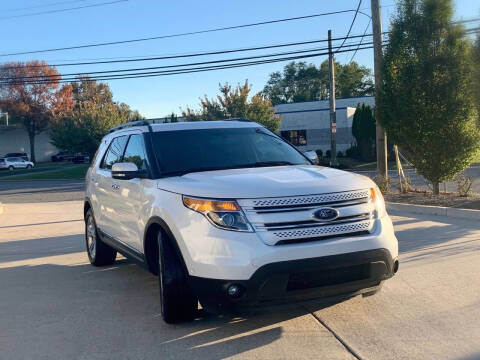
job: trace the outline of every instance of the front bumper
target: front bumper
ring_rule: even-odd
[[[372,291],[379,287],[381,282],[392,277],[398,267],[387,249],[372,250],[336,255],[273,263],[262,266],[247,280],[225,280],[205,278],[190,276],[191,286],[202,305],[218,307],[247,306],[304,300],[328,297],[348,297]],[[234,297],[228,294],[228,288],[232,285],[236,285],[242,290]]]

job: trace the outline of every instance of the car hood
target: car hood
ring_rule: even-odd
[[[373,186],[373,181],[362,175],[326,167],[303,165],[298,166],[285,166],[222,170],[192,173],[176,177],[171,177],[158,180],[157,187],[164,190],[190,196],[218,198],[230,198],[234,199],[291,196],[347,191],[367,188]]]

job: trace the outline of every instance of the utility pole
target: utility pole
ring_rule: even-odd
[[[373,33],[374,57],[375,96],[376,137],[377,167],[377,176],[381,177],[386,181],[388,181],[387,149],[387,137],[385,131],[379,123],[378,109],[379,101],[379,95],[381,91],[382,77],[381,71],[383,60],[382,37],[382,32],[381,15],[379,1],[381,0],[371,0],[372,27]]]
[[[329,75],[330,89],[329,94],[330,116],[330,127],[331,143],[331,147],[330,166],[334,167],[338,166],[336,148],[336,116],[335,93],[335,68],[333,53],[332,49],[331,34],[331,30],[328,30],[328,38],[329,60]]]

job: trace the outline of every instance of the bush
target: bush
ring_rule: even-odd
[[[326,152],[326,157],[329,158],[331,157],[331,152],[332,151],[328,150]]]
[[[344,155],[342,151],[338,151],[337,156],[339,158],[345,157],[344,156]]]
[[[382,193],[385,194],[389,192],[390,188],[390,184],[389,180],[384,177],[380,175],[378,175],[373,178],[373,179]]]
[[[317,149],[316,152],[319,159],[322,159],[323,155],[323,153],[321,149]]]
[[[359,146],[354,145],[347,149],[346,152],[346,156],[355,159],[360,159],[360,151],[358,147]]]

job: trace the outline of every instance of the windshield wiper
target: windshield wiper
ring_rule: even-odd
[[[265,167],[274,166],[297,165],[287,161],[265,161],[263,162],[258,162],[245,164],[235,165],[224,167],[208,167],[185,169],[186,170],[167,172],[161,175],[165,177],[176,176],[181,176],[192,173],[211,171],[224,170],[246,168]]]
[[[286,161],[264,161],[262,162],[257,162],[253,164],[255,168],[256,167],[261,167],[276,166],[295,165],[297,165],[296,164]]]

